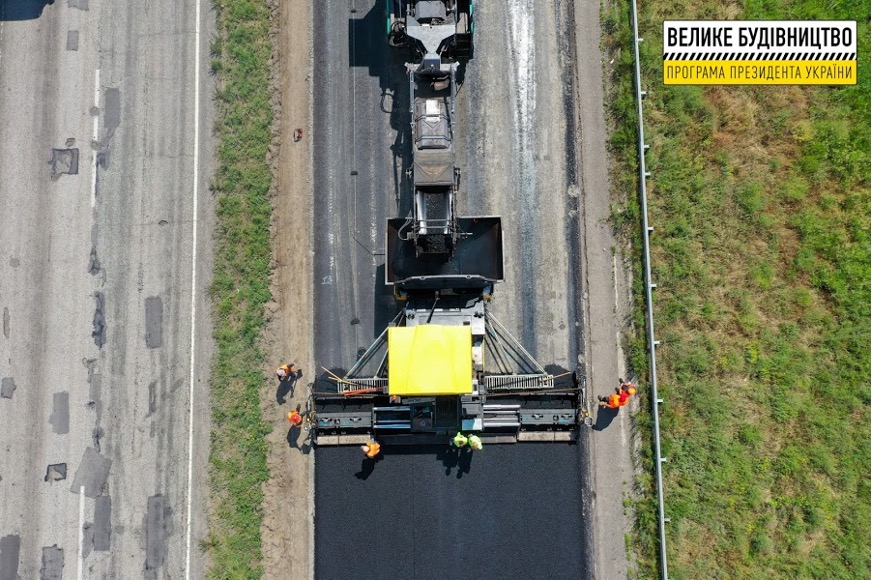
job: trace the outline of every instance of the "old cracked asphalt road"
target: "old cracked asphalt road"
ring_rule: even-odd
[[[0,413],[0,578],[203,578],[197,543],[205,534],[204,519],[198,509],[208,445],[208,307],[203,289],[209,284],[209,196],[204,196],[208,143],[200,143],[197,161],[199,180],[195,186],[195,141],[208,135],[211,127],[206,66],[201,66],[199,136],[196,131],[195,62],[207,55],[208,9],[197,23],[197,3],[162,0],[143,2],[0,0],[0,307],[3,313],[0,366],[3,388]]]
[[[496,288],[492,311],[542,363],[573,369],[585,352],[579,167],[574,89],[574,3],[504,0],[476,5],[476,58],[466,67],[458,99],[457,142],[462,173],[460,215],[502,215],[505,236],[506,280]],[[315,577],[430,578],[529,577],[574,578],[594,576],[593,521],[591,509],[589,432],[585,431],[578,445],[542,445],[490,446],[458,474],[444,450],[422,449],[414,453],[388,452],[371,472],[361,464],[358,449],[317,449],[315,465]],[[402,173],[410,158],[408,92],[402,53],[391,51],[384,37],[383,5],[372,0],[355,0],[342,11],[321,2],[314,6],[314,231],[315,361],[338,372],[351,367],[359,350],[368,346],[397,312],[389,291],[382,285],[385,218],[409,213],[410,198]]]

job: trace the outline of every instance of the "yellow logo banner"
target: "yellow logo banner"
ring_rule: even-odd
[[[850,85],[857,83],[856,22],[852,21],[664,21],[663,38],[663,82],[668,85]]]

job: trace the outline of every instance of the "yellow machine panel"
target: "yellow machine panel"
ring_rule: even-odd
[[[469,326],[422,325],[411,327],[388,327],[388,391],[389,395],[410,396],[454,395],[470,394],[472,390],[472,332]]]

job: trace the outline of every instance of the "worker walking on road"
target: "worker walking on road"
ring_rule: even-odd
[[[620,398],[619,394],[612,394],[608,396],[599,396],[600,406],[602,406],[611,409],[617,409],[621,407]]]
[[[622,381],[622,383],[618,390],[619,400],[619,405],[623,406],[629,403],[629,399],[637,393],[635,386],[630,383],[626,383]]]
[[[476,450],[481,450],[483,446],[480,437],[474,434],[468,435],[468,442],[471,449]]]
[[[296,378],[297,374],[297,369],[294,363],[281,365],[277,370],[276,374],[280,382],[293,377]]]
[[[361,447],[362,452],[363,451],[367,458],[374,459],[380,452],[380,444],[373,439]]]
[[[451,442],[454,447],[458,448],[462,448],[466,446],[468,442],[468,438],[459,431],[454,437]]]
[[[295,427],[300,426],[303,421],[302,415],[296,409],[290,411],[287,415],[288,420],[291,425]]]
[[[287,418],[290,424],[290,428],[287,435],[287,441],[291,448],[300,449],[297,442],[301,431],[301,425],[303,421],[303,417],[299,410],[299,405],[297,408],[292,410],[287,414]]]
[[[637,393],[635,386],[631,383],[625,382],[621,378],[621,385],[615,389],[615,393],[608,396],[603,396],[599,397],[600,405],[612,409],[617,409],[628,404],[631,397]]]

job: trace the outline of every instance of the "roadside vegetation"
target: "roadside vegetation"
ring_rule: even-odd
[[[870,5],[859,0],[830,3],[802,0],[700,3],[652,0],[643,4],[640,20],[643,83],[649,94],[644,104],[651,223],[656,326],[659,341],[658,362],[664,466],[669,574],[671,578],[869,578],[870,565],[870,219]],[[662,21],[666,19],[858,20],[859,84],[851,87],[669,87],[662,85]],[[615,59],[610,82],[615,198],[613,222],[633,245],[635,271],[635,336],[627,338],[633,366],[643,377],[647,374],[637,178],[632,36],[629,1],[617,0],[604,20],[605,47]],[[636,425],[644,441],[636,529],[631,544],[638,559],[638,575],[646,578],[658,575],[658,544],[649,401],[644,397]]]
[[[217,32],[212,44],[212,71],[216,76],[217,126],[217,168],[212,190],[217,195],[214,280],[212,286],[214,336],[216,347],[211,376],[212,409],[210,534],[204,545],[208,552],[211,578],[258,579],[262,576],[260,528],[263,516],[263,482],[268,479],[265,436],[270,428],[261,418],[258,390],[262,383],[264,355],[259,342],[264,324],[264,304],[269,300],[270,258],[269,227],[271,208],[268,195],[273,177],[265,160],[271,138],[270,129],[272,118],[268,63],[271,52],[269,36],[269,9],[266,0],[218,0],[213,4],[217,17]]]

